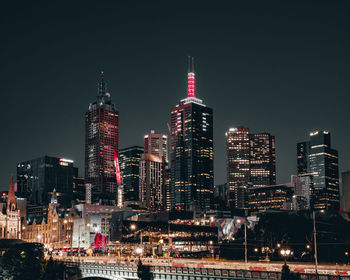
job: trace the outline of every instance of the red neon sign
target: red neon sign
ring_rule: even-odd
[[[120,170],[119,165],[118,157],[115,148],[114,150],[114,162],[115,168],[116,178],[117,184],[119,187],[122,183],[121,174]]]

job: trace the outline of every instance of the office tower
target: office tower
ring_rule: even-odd
[[[92,185],[93,202],[101,204],[114,205],[117,197],[116,167],[114,161],[114,154],[119,152],[119,113],[111,101],[110,94],[106,92],[106,84],[104,80],[104,73],[101,71],[100,80],[98,86],[98,93],[96,101],[90,104],[88,110],[85,115],[85,182]]]
[[[300,177],[292,174],[291,179],[291,183],[294,188],[294,196],[293,196],[297,204],[296,210],[305,210],[310,208],[310,183],[311,185],[310,179],[308,176]]]
[[[120,168],[124,187],[124,201],[139,201],[139,168],[141,156],[143,153],[143,148],[138,146],[133,146],[127,148],[121,149],[119,155]]]
[[[269,185],[274,185],[276,182],[275,159],[275,138],[268,133],[249,133],[249,128],[240,126],[229,128],[226,134],[227,173],[227,195],[228,203],[231,208],[244,209],[248,207],[248,193],[250,187],[263,187]]]
[[[71,202],[73,198],[73,176],[78,173],[73,161],[69,159],[45,156],[39,158],[22,162],[17,164],[17,181],[18,197],[22,197],[27,198],[29,203],[40,205],[49,205],[52,191],[55,188],[57,192],[59,202],[62,206],[69,207],[71,206]]]
[[[345,212],[350,212],[350,171],[346,171],[348,172],[342,172],[342,211]]]
[[[236,128],[229,128],[225,135],[226,135],[226,152],[227,182],[227,195],[228,203],[231,208],[243,209],[246,207],[247,189],[250,182],[250,144],[249,129],[241,126]]]
[[[315,131],[310,134],[309,142],[302,142],[297,144],[297,162],[298,176],[303,177],[309,177],[310,181],[311,197],[310,206],[314,209],[339,210],[339,182],[338,159],[338,152],[331,148],[331,137],[329,131]]]
[[[171,169],[167,167],[169,166],[163,162],[162,173],[162,180],[163,188],[162,186],[163,196],[163,210],[170,211],[171,209]]]
[[[140,175],[139,179],[140,191],[140,201],[149,209],[153,211],[159,211],[163,209],[163,193],[162,186],[163,188],[162,176],[162,172],[163,166],[162,157],[156,155],[150,154],[142,154],[140,162]]]
[[[192,58],[192,68],[189,64],[187,93],[187,97],[179,102],[180,103],[171,109],[170,130],[171,193],[172,209],[183,210],[188,210],[193,209],[198,211],[205,212],[210,209],[210,205],[213,192],[213,113],[212,109],[203,104],[203,101],[195,97],[195,76]]]
[[[264,211],[268,209],[287,210],[292,210],[293,206],[292,207],[293,187],[288,184],[283,184],[281,185],[272,185],[261,187],[252,187],[248,189],[249,195],[249,208],[252,212],[250,213],[255,214]]]
[[[144,153],[147,153],[159,156],[163,158],[164,158],[165,162],[168,163],[168,139],[167,135],[162,134],[158,134],[153,130],[152,129],[150,133],[145,135],[144,138]]]
[[[269,133],[255,133],[249,135],[250,139],[250,181],[252,185],[256,187],[276,184],[275,156],[275,137],[270,135]]]
[[[85,182],[84,178],[78,176],[78,174],[75,174],[73,177],[73,201],[77,204],[87,203],[86,202],[86,191]]]

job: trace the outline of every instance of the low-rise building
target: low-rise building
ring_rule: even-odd
[[[55,189],[52,195],[51,202],[48,209],[47,215],[27,216],[25,220],[22,225],[22,240],[29,242],[38,242],[43,243],[46,247],[51,248],[70,248],[72,245],[73,225],[76,218],[79,217],[79,213],[73,208],[69,209],[59,209]]]

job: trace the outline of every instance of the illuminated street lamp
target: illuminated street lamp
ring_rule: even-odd
[[[135,224],[131,224],[130,227],[130,229],[134,231],[135,229],[136,231],[136,225]]]
[[[289,249],[281,249],[280,252],[281,255],[283,256],[285,265],[286,265],[286,260],[292,253],[293,252]]]

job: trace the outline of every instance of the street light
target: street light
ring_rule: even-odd
[[[131,224],[130,227],[130,229],[134,231],[135,229],[136,231],[136,225],[135,224]]]
[[[293,252],[289,249],[282,249],[281,248],[280,253],[284,258],[284,262],[286,266],[286,260],[292,253]]]
[[[280,252],[284,259],[284,264],[282,268],[282,271],[281,280],[285,280],[290,279],[290,270],[286,262],[287,257],[289,257],[293,252],[289,249],[281,249]]]

